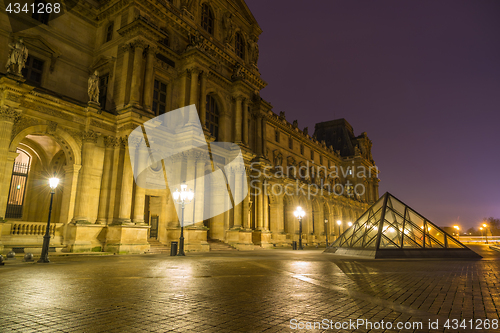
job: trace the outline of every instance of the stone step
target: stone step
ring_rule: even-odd
[[[238,251],[238,250],[229,245],[219,240],[208,240],[210,251]]]

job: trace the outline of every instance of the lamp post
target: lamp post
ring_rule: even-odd
[[[486,244],[488,244],[487,233],[487,229],[488,225],[485,223],[484,222],[482,226],[484,227],[485,232],[485,236]]]
[[[326,243],[326,247],[328,247],[328,219],[325,219],[325,229]]]
[[[185,256],[184,247],[184,238],[183,234],[184,222],[184,211],[185,205],[191,202],[194,197],[194,192],[190,189],[188,190],[186,184],[181,184],[181,192],[177,188],[173,194],[174,201],[181,206],[181,230],[179,242],[179,251],[178,256]]]
[[[340,231],[342,222],[339,220],[337,220],[338,230],[338,237],[340,237]]]
[[[348,226],[351,227],[352,226],[352,222],[348,222]]]
[[[41,256],[39,260],[38,259],[38,263],[49,263],[48,255],[50,239],[50,222],[53,202],[53,198],[54,194],[59,182],[58,178],[53,177],[49,179],[49,185],[51,189],[51,193],[49,209],[48,218],[45,234],[43,238],[43,243]]]
[[[302,241],[302,219],[305,215],[305,212],[299,205],[294,212],[294,216],[298,218],[299,222],[299,250],[303,250]]]
[[[457,230],[457,239],[459,239],[460,234],[460,230],[459,226],[456,225],[452,227]]]

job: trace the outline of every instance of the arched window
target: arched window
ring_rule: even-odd
[[[209,130],[212,136],[216,138],[217,141],[219,139],[218,135],[219,125],[219,110],[218,105],[215,99],[212,95],[207,95],[206,100],[206,126]]]
[[[24,150],[17,149],[16,153],[20,154],[16,158],[14,162],[11,179],[11,184],[8,199],[5,215],[8,218],[22,218],[23,208],[28,175],[31,161],[31,157]]]
[[[214,30],[214,17],[213,13],[211,9],[207,3],[202,4],[201,27],[209,33],[209,34],[213,34]]]
[[[244,59],[245,55],[245,43],[242,35],[238,32],[235,37],[235,49],[236,55],[242,59]]]

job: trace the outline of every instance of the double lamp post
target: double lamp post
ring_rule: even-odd
[[[194,192],[190,189],[188,190],[186,184],[180,184],[181,190],[180,192],[177,188],[173,194],[174,201],[181,206],[181,230],[179,242],[179,251],[177,256],[185,256],[184,245],[184,237],[183,233],[184,225],[184,211],[185,205],[190,203],[194,198]]]

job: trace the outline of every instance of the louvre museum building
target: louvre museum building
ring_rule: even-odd
[[[226,165],[231,161],[212,153],[210,163],[196,154],[185,153],[176,161],[179,173],[192,171],[196,189],[185,218],[185,251],[210,251],[212,244],[243,250],[289,246],[300,238],[308,246],[322,245],[335,239],[378,199],[378,172],[371,154],[372,143],[366,133],[356,134],[346,119],[330,119],[328,110],[322,110],[325,120],[310,131],[262,98],[259,93],[266,85],[258,68],[258,59],[267,55],[259,52],[258,40],[262,30],[243,0],[83,0],[62,5],[60,14],[0,14],[0,242],[0,250],[34,252],[41,248],[50,210],[50,251],[81,252],[144,253],[156,246],[167,247],[180,236],[181,224],[170,189],[138,186],[130,160],[130,133],[143,124],[176,109],[195,105],[206,142],[229,142],[239,146],[244,163],[227,181],[237,187],[248,186],[248,194],[229,209],[214,216],[205,213],[221,198],[197,194],[216,165]],[[151,171],[163,174],[164,164],[148,163]],[[293,214],[299,205],[306,214],[301,223]],[[49,177],[61,180],[51,196]]]

